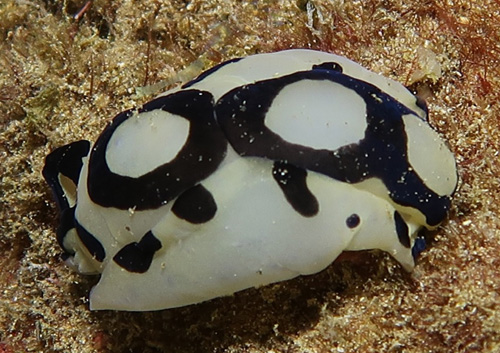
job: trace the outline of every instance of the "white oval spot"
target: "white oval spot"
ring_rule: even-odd
[[[147,173],[164,164],[173,160],[185,144],[189,134],[189,121],[182,117],[162,110],[158,109],[152,111],[134,115],[121,124],[114,132],[109,142],[106,152],[106,160],[111,171],[122,176],[138,177]]]
[[[453,155],[439,135],[430,126],[415,115],[404,115],[403,119],[407,136],[408,159],[415,172],[416,172],[428,187],[439,195],[451,195],[455,189],[457,182],[457,174],[455,160]]]
[[[356,92],[337,83],[329,81],[303,80],[287,86],[277,95],[267,113],[265,123],[268,128],[289,142],[318,149],[334,150],[347,144],[356,143],[364,137],[366,126],[366,106],[364,100],[356,94]]]

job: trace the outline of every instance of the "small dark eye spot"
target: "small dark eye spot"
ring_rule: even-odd
[[[346,225],[350,228],[352,229],[356,227],[360,224],[360,217],[356,214],[351,214],[346,220]]]

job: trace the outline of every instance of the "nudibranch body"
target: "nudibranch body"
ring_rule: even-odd
[[[311,50],[288,50],[227,61],[205,72],[192,81],[159,96],[141,107],[118,114],[93,144],[83,140],[58,148],[47,157],[43,174],[56,196],[62,219],[56,236],[70,263],[81,273],[101,273],[101,279],[90,293],[90,308],[138,311],[178,307],[233,293],[237,291],[324,270],[343,250],[380,249],[389,253],[408,271],[414,267],[414,257],[423,247],[417,234],[422,228],[433,229],[445,218],[458,181],[454,157],[442,139],[428,124],[426,107],[401,84],[374,73],[343,57]]]

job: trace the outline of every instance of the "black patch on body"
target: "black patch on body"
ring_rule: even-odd
[[[407,156],[407,138],[402,116],[415,113],[373,85],[332,70],[318,70],[304,71],[235,88],[222,97],[215,106],[217,120],[235,151],[242,156],[255,156],[277,161],[285,161],[300,168],[318,172],[340,181],[354,184],[370,178],[379,178],[385,184],[393,201],[401,205],[419,209],[426,217],[427,223],[432,226],[439,224],[446,215],[450,207],[450,197],[438,195],[427,187],[410,165]],[[332,150],[313,148],[288,142],[265,126],[266,114],[276,97],[284,87],[302,80],[332,81],[354,91],[365,101],[367,107],[365,136],[361,141]]]
[[[346,219],[346,223],[347,227],[351,229],[355,228],[359,225],[361,220],[358,214],[352,214]]]
[[[90,142],[86,140],[81,140],[60,147],[51,152],[46,158],[44,167],[42,171],[42,175],[50,187],[54,196],[59,212],[59,225],[56,232],[56,238],[58,243],[65,252],[64,257],[67,258],[74,255],[74,250],[64,247],[64,241],[69,231],[75,228],[75,207],[70,207],[69,203],[63,188],[60,182],[60,176],[62,175],[68,178],[75,184],[75,189],[78,186],[81,170],[83,166],[83,158],[89,154],[90,146]],[[93,240],[85,234],[83,227],[80,227],[83,234],[83,240],[77,230],[78,234],[86,246],[92,247],[98,239]],[[104,250],[102,248],[97,250],[96,255],[101,256]],[[100,243],[96,246],[99,247]]]
[[[329,70],[341,73],[343,72],[343,69],[341,65],[335,62],[324,62],[324,63],[313,65],[313,70]]]
[[[56,237],[58,242],[62,249],[64,249],[66,253],[73,255],[74,253],[73,249],[68,249],[64,247],[64,240],[67,235],[69,231],[75,228],[75,207],[67,208],[61,211],[60,212],[60,222],[56,232]]]
[[[226,65],[240,61],[243,58],[235,58],[230,60],[229,60],[219,64],[205,71],[199,75],[199,76],[192,80],[184,84],[181,88],[183,89],[188,88],[197,83],[201,81],[207,77],[213,74],[220,69]]]
[[[409,235],[409,230],[408,226],[402,217],[399,212],[395,211],[394,214],[394,219],[396,231],[399,240],[402,245],[407,248],[410,248],[411,246]]]
[[[187,190],[176,199],[171,211],[178,217],[194,224],[201,224],[210,221],[215,216],[217,209],[217,205],[211,193],[206,188],[199,184]]]
[[[273,177],[282,191],[289,204],[300,214],[305,217],[311,217],[316,215],[319,211],[319,205],[316,198],[309,189],[306,182],[307,174],[305,170],[283,162],[275,162],[273,166],[272,173]]]
[[[104,260],[106,255],[105,250],[100,241],[92,234],[85,229],[75,218],[74,221],[75,227],[80,240],[87,249],[93,258],[100,262]]]
[[[137,178],[119,175],[112,172],[106,162],[106,150],[110,139],[118,126],[133,115],[133,110],[125,111],[114,118],[113,122],[102,133],[91,151],[87,184],[90,199],[99,205],[124,210],[131,208],[138,210],[156,209],[179,196],[183,192],[197,184],[215,171],[225,156],[227,147],[227,140],[217,124],[214,116],[212,95],[208,92],[195,90],[186,90],[157,98],[144,105],[137,113],[141,113],[160,109],[183,117],[191,122],[187,141],[174,159]]]
[[[162,246],[161,242],[157,239],[151,231],[149,231],[142,237],[140,241],[131,243],[123,247],[112,259],[121,267],[129,272],[140,273],[145,273],[150,268],[154,255]]]
[[[415,240],[414,245],[412,249],[412,257],[416,260],[420,253],[425,250],[426,246],[426,242],[424,237],[417,237]]]
[[[49,185],[54,195],[58,207],[61,212],[70,207],[69,206],[66,196],[59,180],[60,173],[72,180],[75,185],[78,185],[80,173],[83,166],[82,158],[88,155],[90,148],[90,142],[86,140],[80,140],[60,147],[51,152],[46,158],[42,174],[46,181]]]

